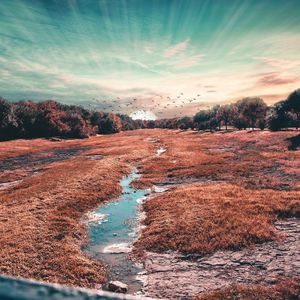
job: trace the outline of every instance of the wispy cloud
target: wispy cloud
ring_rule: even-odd
[[[254,58],[265,64],[275,68],[283,69],[291,69],[300,66],[300,59],[293,60],[289,59],[281,59],[269,57],[256,57]]]
[[[287,84],[296,83],[298,80],[299,82],[299,76],[297,77],[283,77],[279,74],[281,73],[272,72],[274,73],[269,73],[263,74],[258,76],[257,83],[258,85],[263,86],[270,86],[283,85]]]
[[[168,64],[175,67],[176,68],[180,69],[189,68],[198,65],[204,56],[205,55],[197,54],[199,55],[183,56],[176,60],[170,61],[166,64]]]
[[[154,73],[159,73],[157,74],[161,73],[157,71],[150,67],[150,66],[135,59],[133,59],[128,56],[117,56],[113,58],[128,65],[134,66],[148,71]]]
[[[174,45],[167,48],[164,53],[164,57],[169,58],[181,52],[187,48],[190,40],[188,39],[186,39],[186,40],[180,43],[178,43]]]

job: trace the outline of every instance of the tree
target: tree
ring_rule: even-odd
[[[199,130],[204,130],[209,128],[210,113],[209,115],[208,110],[200,110],[194,117],[193,119],[194,123],[194,127],[198,129]]]
[[[286,110],[285,101],[283,100],[273,105],[269,110],[267,114],[267,119],[266,123],[268,128],[273,131],[276,131],[289,126],[289,118],[288,114]]]
[[[241,113],[241,111],[242,105],[238,104],[240,103],[238,102],[232,105],[232,123],[234,127],[240,130],[245,129],[247,128],[248,124],[247,125],[247,121],[245,118]]]
[[[119,117],[112,113],[106,113],[102,116],[104,117],[100,119],[99,128],[99,133],[106,134],[116,133],[121,131],[122,129],[122,125],[121,120]]]
[[[134,120],[130,117],[128,115],[122,114],[117,114],[117,118],[118,116],[121,120],[122,126],[122,130],[128,130],[141,129],[144,124],[140,121],[142,120]],[[149,128],[154,128],[155,126],[155,125],[154,121],[148,121],[146,127]],[[154,125],[153,126],[153,127],[150,126]]]
[[[152,129],[155,128],[155,121],[154,120],[151,120],[147,121],[147,128],[148,128]]]
[[[181,118],[180,118],[177,123],[178,128],[180,128],[182,130],[186,130],[192,127],[193,125],[193,121],[191,117],[186,116]]]
[[[298,89],[290,94],[285,102],[285,108],[291,115],[291,117],[295,122],[296,129],[298,129],[300,124],[300,89]]]
[[[38,114],[36,120],[36,135],[43,137],[60,136],[65,137],[70,130],[70,127],[64,122],[65,112],[59,109],[58,103],[52,100],[48,100],[38,104]]]
[[[220,125],[222,121],[223,122],[227,131],[228,127],[228,124],[232,121],[233,113],[232,106],[228,104],[227,104],[225,105],[220,106],[217,112],[216,117],[219,122]]]
[[[211,109],[204,110],[200,110],[194,117],[193,120],[194,124],[193,126],[199,130],[203,130],[210,129],[210,131],[212,131],[216,129],[219,125],[219,121],[217,118],[217,112],[219,108],[219,106],[215,106]]]
[[[267,110],[267,106],[264,101],[260,98],[256,97],[252,98],[245,98],[237,102],[237,106],[239,114],[239,118],[243,119],[247,122],[247,127],[251,127],[254,131],[254,129],[258,124],[260,122],[265,118]]]
[[[66,114],[62,117],[62,121],[68,126],[69,130],[65,132],[66,137],[75,138],[86,138],[95,133],[95,129],[91,127],[88,120],[85,120],[81,114],[77,112],[71,111],[69,111],[65,113]]]
[[[30,137],[34,137],[36,133],[36,122],[38,114],[39,113],[36,104],[30,101],[22,101],[15,104],[15,113],[18,125],[18,136],[27,138]]]
[[[18,125],[14,111],[14,106],[6,101],[5,99],[0,97],[0,139],[3,140],[14,138],[16,138]]]

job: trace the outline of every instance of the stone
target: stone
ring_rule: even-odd
[[[128,286],[126,284],[119,281],[110,281],[108,284],[108,290],[112,292],[121,293],[127,293],[128,289]]]
[[[300,223],[299,219],[293,218],[274,223],[280,235],[285,237],[280,243],[276,242],[269,242],[256,245],[255,249],[249,248],[245,248],[241,250],[231,251],[224,250],[215,252],[213,255],[209,255],[194,259],[191,257],[172,252],[162,254],[150,252],[146,252],[144,264],[146,274],[142,276],[147,285],[143,285],[142,296],[161,298],[174,299],[187,299],[191,298],[195,295],[225,287],[238,283],[243,285],[254,284],[258,282],[262,284],[272,284],[281,276],[289,277],[298,276],[300,271],[299,246],[299,239]]]
[[[62,139],[57,137],[53,137],[48,140],[55,142],[59,142],[63,140]]]

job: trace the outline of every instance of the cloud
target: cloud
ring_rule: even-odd
[[[149,54],[152,54],[153,52],[153,47],[149,45],[148,45],[144,47],[145,52]]]
[[[180,59],[169,63],[169,65],[171,65],[175,67],[180,69],[192,67],[198,65],[199,61],[205,56],[203,55],[193,55],[193,56],[181,58]]]
[[[169,48],[166,49],[164,53],[164,57],[169,58],[181,52],[187,48],[189,43],[189,39],[186,39],[186,40],[182,42],[169,47]]]
[[[300,59],[298,60],[282,59],[267,57],[255,57],[255,59],[259,60],[265,64],[266,64],[272,67],[282,69],[290,69],[300,66]]]
[[[272,73],[266,73],[259,76],[258,75],[257,83],[261,86],[273,86],[289,84],[297,82],[299,79],[300,78],[293,77],[285,78],[281,77],[279,73],[274,72]]]

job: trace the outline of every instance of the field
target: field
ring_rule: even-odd
[[[289,244],[284,228],[297,228],[289,231],[291,236],[299,239],[300,193],[300,150],[288,151],[289,140],[297,132],[240,131],[212,133],[203,132],[148,129],[103,136],[97,136],[82,140],[19,140],[0,143],[0,206],[0,242],[1,246],[0,273],[46,281],[86,287],[98,287],[107,280],[107,271],[102,263],[93,261],[82,252],[83,245],[87,242],[86,227],[82,221],[85,214],[107,201],[114,199],[120,194],[119,180],[130,171],[132,165],[137,167],[142,176],[133,182],[135,188],[150,188],[154,185],[168,187],[168,191],[151,195],[142,205],[146,215],[140,237],[134,244],[133,256],[144,263],[147,273],[148,286],[143,293],[155,297],[181,297],[185,291],[171,284],[182,279],[169,274],[169,286],[163,291],[164,282],[157,272],[149,271],[149,257],[154,261],[159,257],[167,264],[165,254],[170,255],[178,252],[182,257],[179,263],[185,264],[187,257],[192,265],[201,258],[209,258],[224,252],[224,258],[229,252],[236,255],[243,251],[257,251],[276,248],[276,256],[282,247],[289,245],[290,249],[283,252],[293,254],[293,261],[299,261],[299,251],[293,241]],[[280,284],[288,279],[293,283],[288,293],[296,294],[299,287],[295,273],[300,272],[291,260],[283,260],[292,266],[281,266],[280,272],[268,273],[267,267],[263,276],[275,277],[269,283],[254,275],[256,271],[247,280],[230,278],[221,284],[209,284],[206,289],[191,288],[186,296],[194,296],[203,299],[255,299],[246,295],[250,292],[258,298],[269,290],[277,294],[282,291]],[[160,146],[167,150],[160,155],[154,154]],[[198,286],[205,282],[197,279]]]

